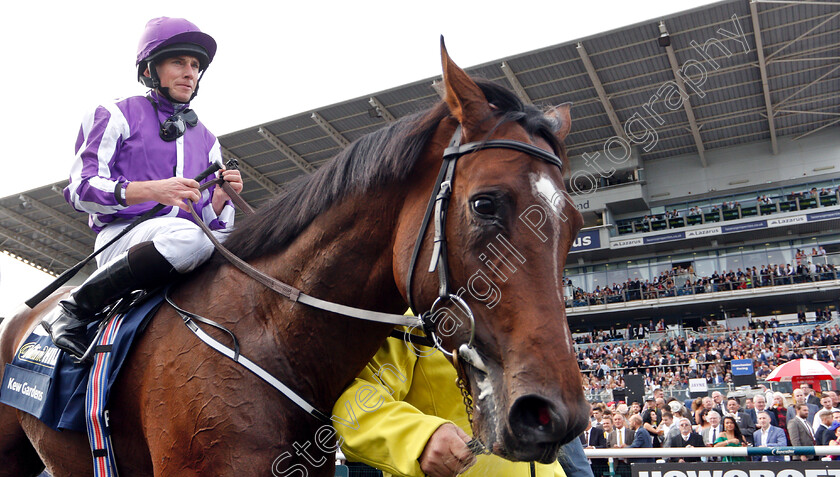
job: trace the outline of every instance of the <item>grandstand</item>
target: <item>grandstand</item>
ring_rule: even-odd
[[[574,125],[566,144],[573,168],[567,186],[586,222],[570,254],[565,272],[568,319],[578,337],[662,322],[664,328],[680,331],[707,326],[745,326],[748,312],[757,319],[783,323],[803,312],[808,320],[837,316],[840,258],[840,167],[840,117],[840,24],[837,4],[729,0],[469,68],[467,72],[510,86],[525,102],[546,106],[572,101]],[[245,199],[257,207],[297,177],[310,173],[355,139],[439,100],[432,77],[409,84],[262,124],[219,137],[225,159],[238,158],[247,183]],[[0,249],[50,273],[61,273],[92,251],[94,234],[87,228],[86,219],[65,204],[60,193],[66,180],[0,199]]]
[[[594,136],[574,159],[569,188],[589,227],[579,235],[566,266],[567,315],[575,332],[584,333],[662,321],[671,326],[698,327],[746,316],[783,317],[828,310],[836,316],[840,286],[836,270],[840,263],[840,234],[836,233],[840,211],[838,200],[840,135],[828,124],[837,125],[839,76],[819,67],[825,51],[840,52],[837,22],[816,26],[837,11],[835,7],[816,14],[813,4],[726,2],[694,12],[699,23],[676,36],[671,26],[680,21],[666,18],[659,32],[669,33],[675,56],[651,44],[616,43],[612,46],[613,62],[602,56],[586,74],[599,91],[599,105],[617,118],[598,141]],[[676,66],[693,59],[706,63],[709,89],[701,93],[686,85],[690,99],[680,107],[667,108],[655,100],[681,84]],[[714,28],[724,24],[721,8],[740,17],[751,51],[737,50],[738,43]],[[828,111],[833,118],[813,128],[804,125]],[[646,70],[646,87],[638,83],[639,64]],[[711,16],[721,20],[714,27],[702,24]],[[592,127],[578,133],[591,134],[600,129]],[[702,53],[715,52],[711,61]]]

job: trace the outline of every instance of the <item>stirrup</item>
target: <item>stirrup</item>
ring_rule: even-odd
[[[135,300],[131,299],[127,300],[123,298],[102,310],[99,315],[104,317],[99,320],[96,333],[82,357],[70,356],[74,363],[79,364],[93,364],[97,346],[102,334],[114,316],[118,314],[127,311],[120,306],[124,304],[130,305]],[[131,298],[137,296],[138,292],[135,292],[128,296]]]
[[[72,361],[77,364],[93,364],[95,351],[98,342],[105,328],[113,315],[109,315],[108,317],[101,320],[96,333],[85,352],[82,356],[77,358],[75,355],[70,355]]]

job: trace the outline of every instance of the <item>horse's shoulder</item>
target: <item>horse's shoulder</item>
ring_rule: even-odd
[[[14,311],[13,315],[4,319],[0,325],[0,357],[4,363],[9,363],[24,339],[28,337],[38,325],[45,314],[49,312],[56,304],[58,300],[62,298],[72,290],[72,287],[63,287],[55,292],[48,298],[32,309],[22,304]]]

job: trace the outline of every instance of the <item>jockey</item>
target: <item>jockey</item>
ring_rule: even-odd
[[[202,192],[199,183],[192,179],[211,164],[221,162],[220,144],[189,108],[189,103],[196,95],[201,77],[214,58],[216,41],[185,19],[161,17],[149,20],[139,43],[136,63],[138,80],[151,90],[144,96],[136,96],[99,106],[84,118],[76,143],[76,155],[70,174],[70,183],[64,190],[65,199],[77,210],[89,214],[89,225],[97,233],[96,248],[106,243],[141,215],[159,203],[165,206],[156,216],[138,225],[97,257],[98,269],[41,322],[58,347],[78,357],[82,356],[88,347],[86,325],[99,318],[97,314],[102,308],[129,292],[155,285],[176,273],[189,272],[208,259],[213,251],[213,245],[193,220],[185,200],[191,200],[203,222],[220,235],[233,225],[234,209],[226,193],[215,185]],[[222,170],[222,176],[238,194],[244,187],[238,170]]]

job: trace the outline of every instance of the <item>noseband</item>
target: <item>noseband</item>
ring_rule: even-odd
[[[453,295],[450,285],[446,236],[446,215],[452,192],[452,183],[458,158],[465,155],[487,149],[506,149],[522,152],[556,166],[562,170],[562,159],[556,155],[530,144],[514,140],[500,139],[469,143],[461,145],[462,127],[458,125],[448,146],[444,151],[442,165],[425,212],[415,244],[406,281],[406,292],[410,308],[415,311],[412,290],[412,279],[423,240],[433,211],[435,215],[434,226],[434,246],[428,270],[429,274],[437,271],[439,283],[438,296],[429,311],[419,315],[426,336],[430,337],[435,347],[451,358],[453,353],[445,349],[434,325],[439,311],[445,308],[440,305],[447,300],[453,303],[466,314],[470,322],[469,340],[458,348],[459,357],[478,369],[486,373],[486,367],[473,347],[475,335],[475,325],[474,316],[469,306],[457,293]]]

